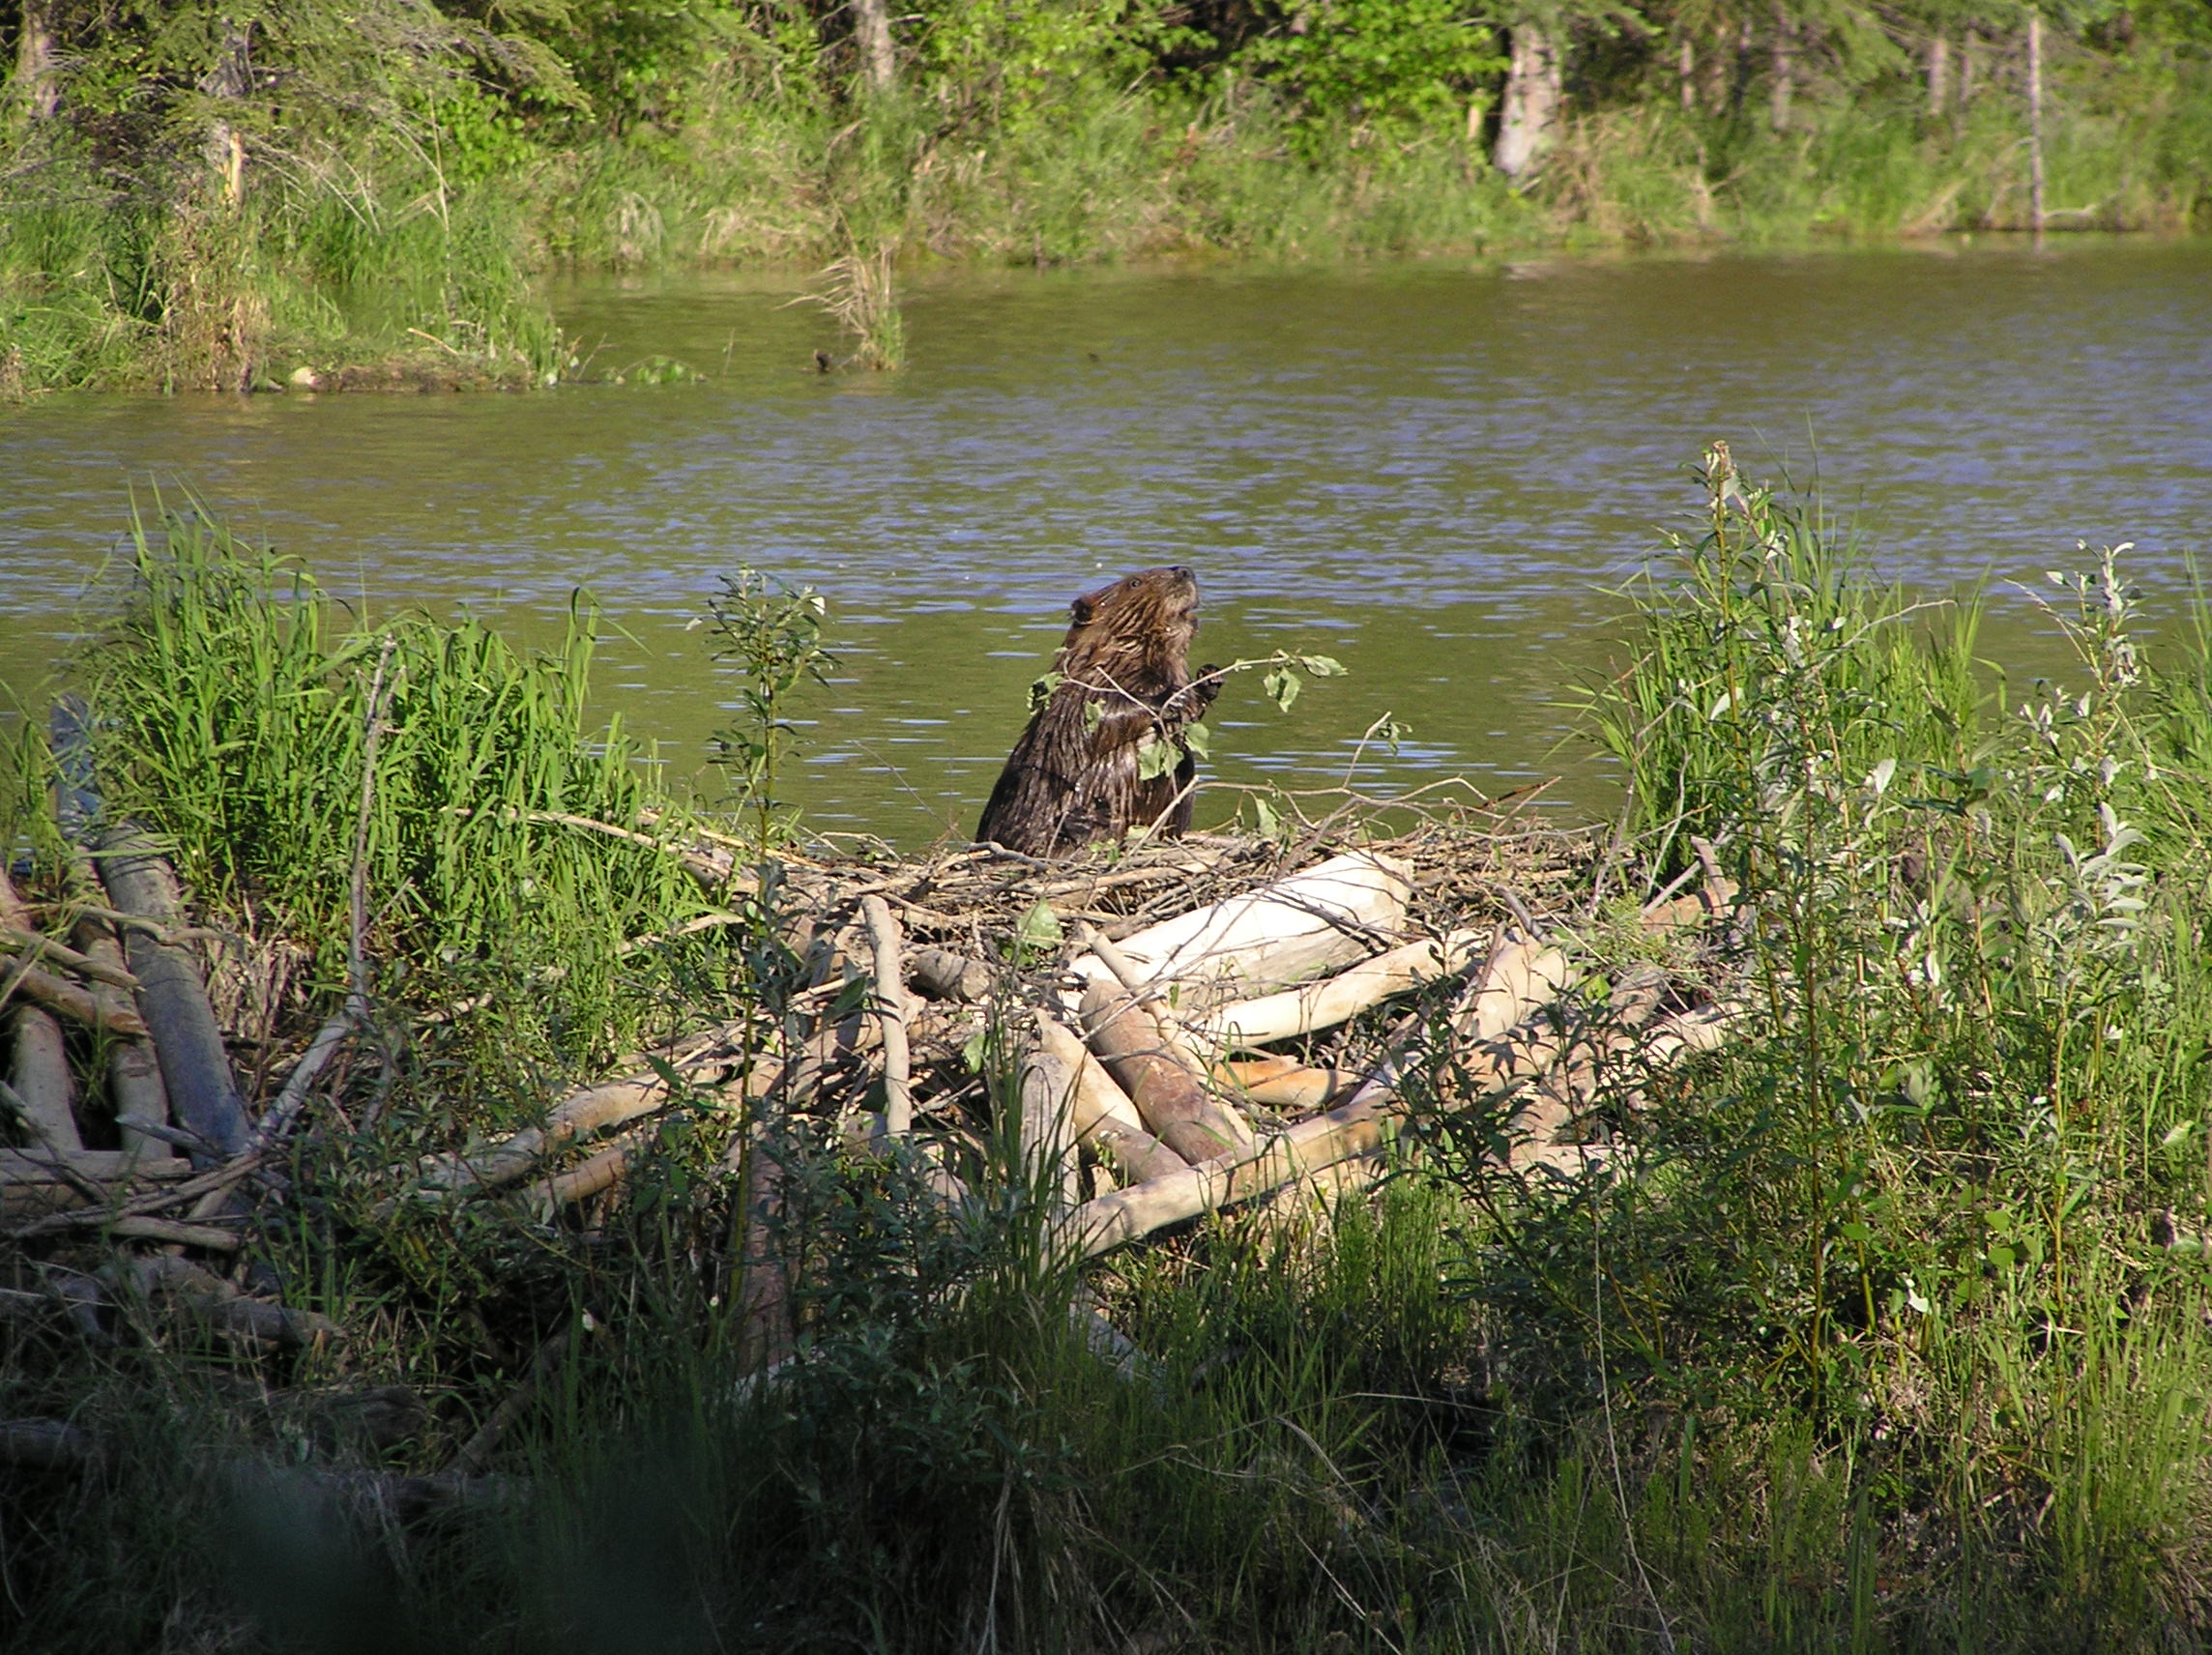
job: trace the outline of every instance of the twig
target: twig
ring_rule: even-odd
[[[468,360],[465,354],[452,345],[419,328],[410,327],[405,331],[411,334],[420,337],[448,352],[456,359],[464,362]]]
[[[505,1433],[524,1411],[537,1393],[557,1370],[568,1350],[568,1336],[565,1330],[550,1337],[538,1350],[515,1388],[498,1405],[447,1466],[444,1476],[463,1478],[480,1475],[486,1469]]]
[[[36,905],[37,912],[44,914],[63,913],[81,918],[88,917],[104,920],[120,929],[146,935],[164,946],[179,947],[197,942],[218,943],[245,949],[246,943],[234,933],[208,926],[171,926],[146,916],[132,914],[101,904],[72,900],[68,902]]]
[[[119,1125],[126,1126],[146,1137],[182,1148],[194,1155],[208,1155],[216,1147],[204,1137],[186,1128],[150,1120],[144,1118],[127,1115],[116,1118]]]
[[[28,927],[12,923],[0,923],[0,936],[15,944],[29,948],[32,962],[44,958],[85,979],[128,990],[134,990],[140,986],[138,979],[127,970],[102,962]]]

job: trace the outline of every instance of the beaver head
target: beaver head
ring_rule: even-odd
[[[1191,569],[1174,566],[1143,570],[1075,598],[1046,700],[1037,708],[1004,766],[977,830],[977,838],[1034,856],[1061,855],[1095,838],[1119,835],[1137,826],[1179,833],[1189,823],[1195,764],[1181,736],[1182,725],[1203,716],[1214,685],[1193,685],[1187,654],[1197,629],[1198,586]],[[1172,744],[1177,762],[1170,775],[1146,760],[1161,740]]]
[[[1197,632],[1198,584],[1188,567],[1177,566],[1142,570],[1074,599],[1070,605],[1071,623],[1056,669],[1066,679],[1083,674],[1106,678],[1133,695],[1179,689],[1188,683],[1188,652]]]

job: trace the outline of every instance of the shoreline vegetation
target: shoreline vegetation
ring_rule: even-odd
[[[189,511],[144,529],[133,602],[81,663],[81,700],[15,736],[0,773],[8,1085],[0,1117],[0,1642],[39,1652],[993,1649],[1027,1651],[2177,1650],[2212,1637],[2212,614],[2147,655],[2121,547],[2049,576],[2047,616],[2075,660],[2059,682],[1992,686],[1976,655],[1977,597],[1930,604],[1875,582],[1818,506],[1746,479],[1717,443],[1703,458],[1703,505],[1626,595],[1615,669],[1586,687],[1585,732],[1632,784],[1620,821],[1569,830],[1449,791],[1396,802],[1214,788],[1189,839],[1092,850],[1058,864],[951,844],[918,857],[811,841],[774,794],[835,604],[738,573],[713,611],[718,664],[738,682],[725,809],[676,797],[621,732],[586,720],[594,617],[580,604],[567,648],[528,658],[477,624],[354,617],[285,562]],[[1196,972],[1156,995],[1164,928],[1221,897],[1242,914],[1289,877],[1305,894],[1235,944],[1304,944],[1220,1004]],[[1055,1099],[1089,1097],[1078,1158],[1052,1128]],[[173,1051],[185,1010],[213,1026],[190,1060]]]
[[[841,269],[822,296],[896,323],[891,273],[934,263],[1055,264],[1176,255],[1293,260],[1566,247],[1913,237],[1965,229],[2200,231],[2212,214],[2212,22],[2197,0],[2023,6],[2011,0],[1916,0],[1878,8],[1847,0],[1566,0],[1492,12],[1448,0],[1066,0],[1033,7],[955,0],[894,15],[882,0],[568,0],[244,4],[175,0],[118,11],[80,0],[15,0],[0,29],[0,397],[58,388],[257,389],[550,385],[585,369],[553,324],[539,283],[549,270],[761,265]],[[850,362],[894,364],[896,335],[859,332]]]

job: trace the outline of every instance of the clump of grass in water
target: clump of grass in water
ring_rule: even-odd
[[[791,303],[817,305],[836,323],[852,348],[845,363],[882,371],[894,370],[903,363],[905,348],[903,318],[897,305],[892,276],[890,248],[883,247],[870,254],[856,246],[819,274],[822,291],[804,295]],[[825,354],[817,353],[825,372],[831,364]]]

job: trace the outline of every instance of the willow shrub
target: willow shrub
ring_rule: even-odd
[[[1676,1607],[1723,1614],[1727,1581],[1765,1579],[1765,1632],[1796,1638],[1817,1621],[1943,1641],[1980,1632],[2010,1647],[2079,1638],[2156,1641],[2203,1630],[2190,1562],[2212,1538],[2211,1454],[2197,1375],[2206,1357],[2206,1075],[2212,983],[2201,957],[2207,912],[2201,653],[2161,676],[2138,653],[2136,606],[2112,551],[2049,580],[2050,617],[2076,648],[2077,673],[2014,697],[1983,695],[1971,671],[1972,605],[1940,619],[1867,580],[1811,508],[1746,481],[1719,449],[1706,456],[1704,532],[1676,545],[1675,578],[1643,588],[1630,664],[1592,697],[1593,728],[1632,772],[1634,816],[1657,856],[1695,832],[1737,882],[1741,1018],[1729,1051],[1680,1075],[1618,1074],[1610,1115],[1623,1149],[1609,1178],[1565,1193],[1500,1180],[1478,1157],[1497,1121],[1437,1120],[1441,1165],[1484,1211],[1469,1290],[1493,1320],[1505,1368],[1529,1381],[1521,1408],[1567,1424],[1621,1402],[1638,1421],[1703,1422],[1726,1438],[1669,1448],[1681,1489],[1647,1488],[1644,1542],[1677,1586]],[[1799,1589],[1772,1553],[1816,1474],[1837,1479]],[[1853,1622],[1849,1558],[1897,1583],[1886,1606]],[[1746,1443],[1802,1444],[1786,1477]],[[1740,1519],[1713,1491],[1739,1485]]]

